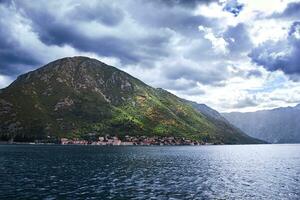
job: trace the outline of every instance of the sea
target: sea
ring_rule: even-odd
[[[159,199],[173,200],[192,199],[265,199],[271,200],[294,199],[300,199],[300,144],[235,145],[180,146],[93,146],[59,145],[25,145],[0,145],[0,199],[43,199],[47,200],[56,199]]]

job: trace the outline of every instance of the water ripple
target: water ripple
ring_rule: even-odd
[[[299,180],[300,170],[300,145],[266,145],[222,146],[178,147],[108,147],[86,146],[60,146],[26,145],[0,145],[0,199],[141,199],[269,199],[300,199],[300,184]]]

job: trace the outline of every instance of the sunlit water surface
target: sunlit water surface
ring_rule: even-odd
[[[218,146],[144,147],[120,147],[37,145],[0,145],[0,199],[290,199],[300,199],[300,145],[254,145]]]

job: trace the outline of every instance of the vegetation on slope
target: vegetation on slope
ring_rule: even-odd
[[[222,143],[257,143],[258,141],[230,128],[230,125],[220,128],[217,119],[213,119],[196,110],[184,100],[162,89],[155,89],[128,74],[94,59],[83,57],[74,57],[57,60],[39,69],[20,76],[17,80],[8,87],[2,90],[0,94],[0,132],[2,140],[13,138],[19,141],[30,141],[35,139],[56,138],[66,137],[71,138],[86,138],[92,133],[96,133],[96,136],[108,134],[123,137],[127,135],[166,136],[172,136],[183,137],[200,141]]]

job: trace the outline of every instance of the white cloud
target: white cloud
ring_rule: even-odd
[[[207,27],[201,26],[198,27],[198,28],[201,33],[202,31],[205,35],[204,34],[204,38],[209,40],[212,44],[212,46],[215,52],[218,53],[226,54],[228,53],[228,49],[227,48],[228,44],[222,37],[218,37],[213,33],[212,29]]]
[[[265,19],[261,20],[257,20],[255,22],[254,21],[250,27],[250,31],[249,31],[251,39],[252,39],[253,43],[257,46],[262,43],[269,40],[276,41],[278,41],[282,39],[286,39],[288,34],[289,28],[291,26],[292,22],[280,21],[282,20],[276,19],[278,20],[272,19]]]
[[[249,10],[248,12],[256,13],[259,12],[260,14],[269,15],[276,12],[282,12],[286,7],[288,3],[293,2],[293,0],[272,0],[272,2],[263,0],[239,0],[239,2],[245,5],[245,9]]]
[[[3,88],[8,86],[13,80],[12,78],[8,76],[0,75],[0,88]]]

